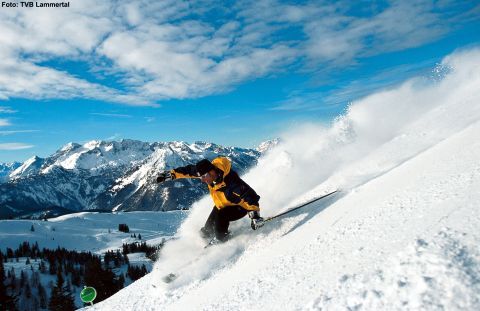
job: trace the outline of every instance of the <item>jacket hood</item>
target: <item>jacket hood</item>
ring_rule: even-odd
[[[230,173],[231,169],[231,162],[225,157],[218,157],[213,160],[212,163],[214,166],[223,171],[224,174],[223,177],[227,176]]]

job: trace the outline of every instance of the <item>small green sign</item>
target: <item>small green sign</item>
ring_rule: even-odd
[[[88,287],[86,285],[82,291],[81,290],[80,296],[81,300],[85,303],[92,303],[95,298],[96,298],[97,294],[96,290],[92,287]]]

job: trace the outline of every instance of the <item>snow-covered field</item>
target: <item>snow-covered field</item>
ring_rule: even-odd
[[[152,272],[90,310],[397,310],[480,310],[480,215],[478,211],[480,196],[480,49],[471,49],[456,53],[445,58],[433,77],[413,79],[393,89],[377,93],[356,102],[328,128],[310,124],[285,133],[282,143],[268,153],[245,178],[260,194],[263,215],[271,215],[337,187],[343,189],[340,193],[267,225],[256,232],[250,230],[246,218],[230,227],[236,237],[222,245],[205,249],[198,233],[212,205],[208,198],[198,201],[176,234],[178,238],[167,243]],[[163,283],[162,278],[172,271],[180,276],[170,284]]]
[[[37,220],[0,220],[0,247],[4,252],[6,247],[17,248],[24,240],[32,244],[38,242],[40,248],[56,249],[58,247],[63,247],[69,250],[88,251],[102,255],[108,250],[121,249],[123,243],[131,243],[139,240],[131,237],[131,234],[141,235],[143,241],[147,241],[148,244],[159,244],[163,238],[167,239],[173,236],[182,221],[189,212],[183,211],[172,211],[170,212],[126,212],[110,213],[84,212],[65,215],[45,221]],[[130,233],[118,232],[118,225],[123,223],[129,225]],[[30,231],[33,224],[34,231]]]
[[[173,211],[169,212],[126,212],[111,213],[83,212],[66,215],[44,221],[30,220],[0,220],[0,247],[4,253],[7,247],[15,249],[22,243],[26,241],[32,245],[37,242],[40,248],[55,249],[59,247],[71,250],[91,252],[101,256],[108,250],[122,250],[122,243],[145,242],[149,245],[157,245],[173,237],[183,219],[188,215],[188,211]],[[39,270],[40,261],[30,259],[30,264],[26,264],[27,258],[21,257],[18,261],[11,259],[4,263],[5,271],[13,270],[18,279],[22,272],[31,279],[33,272]],[[131,265],[140,267],[144,264],[148,271],[152,270],[153,262],[143,253],[130,253],[128,257]],[[47,295],[49,295],[51,286],[56,283],[56,275],[41,273],[39,282],[47,289]],[[82,288],[71,286],[76,306],[83,306],[79,295]],[[121,223],[129,225],[130,233],[119,232],[117,226]],[[126,265],[113,269],[117,275],[128,272]],[[30,304],[26,304],[24,308],[30,308]],[[126,279],[128,285],[131,279]],[[46,262],[47,270],[50,265]],[[34,231],[30,231],[33,225]],[[141,234],[141,240],[137,239]],[[136,238],[130,236],[135,234]]]

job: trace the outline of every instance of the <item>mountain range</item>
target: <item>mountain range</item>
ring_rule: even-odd
[[[0,218],[31,217],[41,217],[85,210],[120,211],[165,211],[188,208],[191,204],[207,193],[207,188],[198,181],[184,179],[158,185],[155,181],[157,174],[164,170],[195,163],[203,158],[212,159],[218,156],[225,156],[231,159],[233,167],[240,175],[257,163],[258,157],[278,141],[273,140],[263,143],[256,149],[249,149],[233,147],[224,147],[213,143],[201,142],[190,143],[182,142],[157,142],[151,143],[133,140],[119,141],[91,141],[84,144],[69,143],[47,158],[33,157],[22,163],[0,164]]]

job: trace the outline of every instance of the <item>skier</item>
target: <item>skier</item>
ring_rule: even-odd
[[[235,221],[242,218],[248,214],[251,221],[251,226],[254,231],[263,225],[264,221],[259,212],[259,197],[255,191],[239,177],[237,173],[231,169],[231,161],[225,157],[218,157],[211,162],[206,159],[200,161],[194,165],[189,165],[162,172],[157,177],[157,183],[183,178],[198,178],[207,184],[212,198],[215,204],[204,226],[200,231],[203,237],[216,242],[225,242],[228,238],[228,229],[230,221]]]

